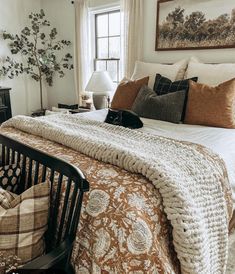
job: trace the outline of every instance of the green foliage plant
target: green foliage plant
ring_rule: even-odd
[[[70,46],[71,42],[67,40],[57,40],[57,28],[51,28],[51,25],[49,21],[45,19],[45,14],[43,10],[38,13],[31,13],[29,16],[30,26],[24,27],[20,34],[13,35],[5,31],[2,34],[2,38],[9,41],[10,50],[12,55],[18,55],[22,57],[22,62],[19,62],[8,56],[5,59],[3,64],[0,68],[0,76],[6,76],[11,79],[17,77],[21,74],[27,73],[33,80],[39,82],[40,98],[40,106],[43,110],[43,81],[45,80],[49,86],[53,86],[53,78],[57,72],[60,78],[65,77],[65,70],[73,70],[72,57],[71,53],[66,53],[62,58],[58,58],[58,53],[66,47]]]

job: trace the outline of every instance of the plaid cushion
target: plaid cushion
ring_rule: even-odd
[[[13,194],[1,188],[0,189],[0,255],[4,253],[4,257],[9,259],[13,258],[17,259],[18,265],[23,265],[37,257],[42,256],[45,250],[44,235],[47,229],[50,200],[50,183],[46,182],[32,187],[20,195]],[[9,260],[6,259],[6,263],[1,266],[10,269]]]
[[[154,90],[157,94],[158,95],[162,95],[178,91],[185,90],[186,92],[183,110],[182,112],[181,121],[184,121],[188,97],[189,83],[190,80],[197,82],[198,78],[199,77],[195,77],[188,79],[181,80],[173,82],[169,79],[159,74],[156,74],[155,82],[154,86]]]
[[[17,193],[19,183],[20,183],[21,170],[19,164],[12,164],[14,165],[3,166],[5,167],[0,167],[0,187],[2,187],[4,189],[14,193]]]
[[[191,80],[197,82],[198,78],[199,77],[195,77],[188,79],[181,80],[173,82],[169,79],[159,74],[156,74],[155,82],[154,86],[154,90],[158,95],[162,95],[167,94],[173,92],[184,90],[188,91],[189,87],[189,81]]]

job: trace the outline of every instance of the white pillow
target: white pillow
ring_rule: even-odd
[[[133,75],[132,74],[131,80],[134,80],[142,78],[148,76],[150,77],[148,86],[153,89],[154,84],[156,75],[158,73],[165,77],[169,78],[172,81],[179,80],[183,79],[183,76],[185,72],[187,65],[187,60],[185,59],[173,64],[168,64],[152,63],[148,63],[137,61],[136,62]]]
[[[199,62],[201,61],[194,57],[191,57],[185,77],[188,78],[194,77],[198,77],[198,82],[212,86],[216,86],[224,82],[232,79],[235,78],[235,63],[212,64],[206,64]]]

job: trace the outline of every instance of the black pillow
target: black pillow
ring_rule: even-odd
[[[61,108],[73,110],[78,109],[78,104],[70,105],[69,105],[58,103],[58,108]]]
[[[180,80],[173,82],[169,79],[159,74],[156,74],[154,86],[154,90],[158,95],[162,95],[178,91],[183,90],[184,90],[188,91],[189,87],[189,81],[191,80],[197,82],[198,78],[199,77],[195,77],[188,79]]]
[[[179,91],[172,93],[159,96],[151,89],[147,86],[143,86],[140,90],[138,94],[132,107],[132,110],[142,117],[147,118],[159,120],[166,121],[174,123],[180,123],[183,109],[186,91]]]
[[[183,90],[187,91],[186,92],[184,106],[182,114],[181,121],[184,121],[185,114],[186,110],[188,95],[189,85],[189,81],[191,80],[197,83],[198,77],[192,77],[194,78],[180,80],[173,82],[169,79],[159,74],[156,74],[154,86],[154,90],[158,95],[162,95],[178,91]]]

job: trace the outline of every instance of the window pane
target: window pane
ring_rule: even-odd
[[[107,66],[107,70],[110,74],[111,77],[113,81],[117,81],[117,62],[115,61],[108,61]]]
[[[104,36],[108,36],[108,15],[106,14],[104,15],[97,15],[97,36],[100,37]]]
[[[120,37],[112,37],[114,38],[109,38],[109,58],[120,58]]]
[[[120,14],[119,12],[117,13],[110,13],[109,16],[109,35],[111,36],[116,35],[120,35]]]
[[[97,47],[98,46],[97,50],[98,50],[97,54],[97,58],[108,58],[108,38],[99,38],[97,42],[98,43]]]
[[[96,61],[96,70],[99,71],[105,71],[106,69],[106,62],[104,61]]]

